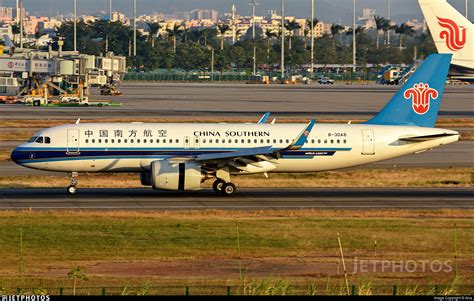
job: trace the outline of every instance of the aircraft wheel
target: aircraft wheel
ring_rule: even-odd
[[[216,179],[218,180],[214,181],[213,185],[213,189],[216,193],[220,193],[222,192],[222,188],[225,183],[226,182],[220,179]]]
[[[236,186],[232,183],[225,183],[222,187],[222,193],[227,196],[231,196],[235,194],[237,190]]]
[[[70,195],[75,195],[77,191],[77,190],[76,186],[72,185],[70,185],[67,189],[67,193]]]

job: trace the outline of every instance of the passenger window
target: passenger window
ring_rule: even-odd
[[[140,139],[137,139],[137,143],[140,143]]]
[[[343,143],[346,143],[346,140],[343,140]]]
[[[276,143],[276,139],[273,139],[273,143]]]
[[[267,143],[270,143],[270,139],[267,139]]]
[[[119,140],[116,142],[121,143],[121,139],[117,139]]]
[[[134,143],[134,139],[130,139],[132,140],[129,142]]]
[[[321,144],[321,139],[318,139],[318,144]]]
[[[331,139],[330,142],[332,145],[334,142],[334,140]]]
[[[175,142],[178,143],[179,143],[179,139],[176,139]]]
[[[37,138],[35,142],[39,143],[43,143],[43,137],[41,136]]]
[[[209,143],[212,143],[213,140],[211,139],[209,139]]]
[[[262,143],[263,145],[264,141],[263,138],[262,140],[261,138],[260,143]]]
[[[235,143],[237,144],[238,143],[238,139],[235,139]]]
[[[161,143],[165,144],[166,143],[166,139],[163,139],[163,142]]]
[[[241,139],[241,142],[242,144],[245,143],[245,139]]]
[[[169,139],[169,143],[172,143],[172,139]]]
[[[312,138],[311,143],[314,144],[315,140],[313,139]]]
[[[289,143],[289,141],[290,140],[286,139],[286,143]],[[307,140],[306,141],[307,143]]]
[[[124,139],[124,143],[127,143],[127,139]]]
[[[325,138],[324,143],[327,144],[327,140]]]
[[[90,141],[87,139],[85,139],[85,143],[88,143]]]
[[[111,139],[111,143],[114,143],[114,139]]]
[[[248,143],[251,143],[251,139],[248,139]]]
[[[108,139],[105,139],[105,143],[108,143]]]
[[[281,143],[283,143],[283,140],[281,139],[278,141]]]
[[[337,140],[338,145],[340,142],[340,140]]]
[[[144,138],[143,143],[147,143],[147,139],[145,139]]]
[[[92,143],[95,143],[95,139],[92,139]]]
[[[103,141],[100,139],[98,139],[98,143],[101,143]]]

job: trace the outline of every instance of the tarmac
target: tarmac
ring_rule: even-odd
[[[230,210],[260,210],[264,209],[275,210],[306,209],[357,210],[384,209],[441,209],[445,208],[474,209],[474,188],[353,188],[349,189],[315,188],[304,188],[240,189],[237,195],[230,197],[219,195],[208,189],[197,192],[189,193],[155,191],[147,188],[139,189],[78,189],[78,195],[68,196],[65,189],[0,189],[0,210],[51,210],[55,209],[74,210],[82,209],[101,210],[201,210],[221,209]]]
[[[11,119],[70,119],[74,121],[79,117],[83,119],[133,118],[199,118],[204,117],[218,121],[227,118],[239,118],[248,119],[254,114],[257,121],[262,112],[272,112],[275,119],[293,118],[340,119],[344,120],[359,119],[367,119],[376,114],[398,90],[399,86],[363,85],[339,85],[329,86],[316,84],[306,85],[281,85],[275,84],[267,85],[211,83],[167,83],[157,82],[133,83],[127,82],[120,87],[124,95],[116,97],[105,97],[97,94],[97,90],[93,88],[91,99],[104,99],[123,103],[123,107],[26,107],[22,105],[0,105],[0,120]],[[448,118],[474,118],[474,85],[447,86],[440,109],[440,116]]]

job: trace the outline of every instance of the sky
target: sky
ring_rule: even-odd
[[[241,15],[250,15],[252,9],[248,4],[250,0],[137,0],[137,8],[138,14],[149,14],[156,12],[168,14],[178,11],[187,11],[197,8],[209,8],[217,10],[221,13],[229,12],[231,6],[234,2],[237,7],[237,12]],[[350,24],[352,19],[352,0],[315,0],[316,11],[315,16],[322,21]],[[33,15],[39,15],[54,16],[58,14],[71,14],[73,0],[23,0],[25,8]],[[392,14],[392,19],[398,22],[402,22],[411,19],[417,19],[422,20],[422,15],[417,0],[391,0]],[[285,0],[285,9],[286,15],[293,15],[303,18],[310,18],[311,0]],[[77,0],[78,14],[93,14],[101,10],[108,11],[109,0]],[[359,16],[363,8],[375,8],[377,15],[387,16],[387,0],[356,0],[356,10]],[[279,14],[281,5],[280,0],[258,0],[257,14],[265,15],[268,10],[275,9]],[[127,14],[131,14],[133,0],[113,0],[113,9]],[[451,4],[464,14],[465,0],[448,0]],[[474,20],[474,0],[468,0],[469,6],[469,19]],[[0,0],[0,6],[15,6],[15,0]]]

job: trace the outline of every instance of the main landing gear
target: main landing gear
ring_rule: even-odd
[[[67,187],[67,193],[70,195],[75,195],[77,191],[76,184],[77,186],[78,180],[78,173],[76,172],[72,172],[70,175],[70,186]]]
[[[236,193],[237,189],[235,185],[233,183],[229,182],[227,183],[223,180],[218,178],[213,184],[213,188],[216,193],[219,193],[227,196],[231,196]]]

